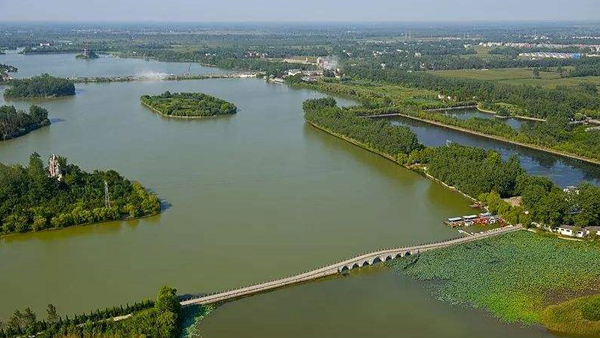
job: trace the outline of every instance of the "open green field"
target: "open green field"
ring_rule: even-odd
[[[434,108],[446,106],[443,101],[438,100],[436,91],[417,88],[410,88],[397,85],[385,84],[368,81],[358,81],[336,82],[326,82],[322,81],[308,86],[312,88],[333,94],[351,97],[362,101],[375,102],[383,106],[394,105],[414,105],[420,107]],[[389,102],[383,105],[384,100]]]
[[[473,79],[495,81],[512,84],[516,84],[539,85],[548,88],[554,88],[558,86],[575,86],[581,83],[592,83],[600,87],[600,77],[594,76],[590,77],[562,78],[558,72],[540,72],[540,79],[533,79],[533,69],[529,68],[505,68],[503,69],[491,69],[485,70],[473,69],[451,70],[433,71],[432,73],[439,76],[457,78]]]
[[[558,86],[574,86],[578,85],[582,83],[592,83],[599,87],[600,87],[600,76],[592,76],[588,77],[565,78],[553,79],[521,79],[509,80],[501,81],[513,84],[518,84],[539,85],[543,87],[550,88],[554,88]]]
[[[521,79],[533,79],[533,69],[529,68],[504,68],[502,69],[486,69],[482,70],[476,69],[447,70],[435,71],[433,73],[440,76],[447,77],[462,78],[497,81]],[[549,80],[560,79],[560,74],[556,72],[540,72],[541,79]]]
[[[547,318],[543,316],[544,309],[580,296],[600,293],[600,244],[591,242],[578,242],[562,240],[557,237],[521,231],[463,245],[427,252],[411,258],[396,261],[393,266],[399,271],[420,280],[433,282],[431,286],[437,297],[441,300],[487,310],[500,319],[507,322],[544,323]],[[579,332],[567,332],[574,335]]]

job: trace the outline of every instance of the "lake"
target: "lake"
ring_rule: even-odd
[[[135,221],[110,223],[14,236],[0,240],[0,318],[5,319],[17,308],[29,306],[43,316],[46,304],[53,303],[63,315],[152,298],[164,283],[176,287],[181,294],[211,292],[290,275],[374,249],[421,243],[456,237],[459,233],[441,224],[446,217],[473,213],[468,200],[411,171],[304,124],[301,106],[304,100],[324,96],[316,92],[294,89],[256,79],[224,79],[180,82],[157,81],[101,84],[78,84],[76,97],[34,102],[48,109],[54,124],[17,139],[0,143],[0,158],[3,163],[25,163],[34,150],[46,158],[52,153],[63,155],[86,170],[113,169],[155,191],[166,202],[162,215]],[[550,336],[540,329],[503,324],[483,313],[437,301],[424,285],[382,267],[372,267],[343,276],[289,288],[226,304],[210,315],[200,327],[203,337],[263,337],[351,336],[388,337],[401,334],[417,337],[445,336],[534,337]],[[166,90],[210,93],[233,103],[240,109],[236,116],[199,120],[172,120],[153,113],[139,104],[139,95],[158,94]],[[23,56],[21,63],[13,62],[25,74],[36,75],[42,72],[66,76],[91,76],[99,73],[93,61],[75,60],[72,55]],[[104,71],[112,75],[130,75],[120,62],[132,63],[151,72],[186,72],[188,64],[114,59],[115,66]],[[11,63],[14,55],[2,55],[0,63]],[[9,103],[26,108],[31,101],[17,101]],[[195,66],[197,71],[210,73],[217,70]],[[72,67],[77,73],[63,73]],[[347,106],[353,102],[338,100]]]

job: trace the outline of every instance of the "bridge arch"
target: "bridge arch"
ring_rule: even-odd
[[[353,264],[351,269],[360,268],[360,267],[359,263],[355,263]]]
[[[390,255],[388,255],[385,259],[385,261],[388,261],[393,259],[394,258]]]
[[[375,264],[383,262],[383,261],[380,257],[376,257],[373,261],[372,264]]]

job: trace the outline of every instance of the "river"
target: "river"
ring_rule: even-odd
[[[0,160],[4,163],[27,163],[28,155],[37,150],[45,159],[52,153],[63,155],[87,170],[112,168],[154,190],[166,203],[162,215],[137,221],[112,223],[9,237],[0,241],[0,318],[5,319],[17,308],[30,306],[42,316],[47,303],[54,303],[63,315],[150,298],[162,284],[173,285],[181,294],[211,292],[293,274],[374,249],[428,242],[457,236],[457,231],[441,225],[444,218],[472,212],[466,199],[413,172],[304,124],[301,107],[304,100],[323,96],[315,92],[294,89],[256,79],[225,79],[179,82],[158,81],[100,84],[78,84],[76,97],[35,102],[48,109],[54,124],[17,139],[0,143]],[[437,301],[422,284],[381,267],[373,267],[345,276],[293,287],[226,304],[209,316],[200,327],[203,337],[260,337],[354,336],[387,337],[404,334],[414,337],[460,337],[485,335],[491,337],[549,337],[541,329],[502,324],[483,313]],[[172,120],[153,113],[139,104],[139,96],[167,91],[200,91],[228,100],[240,107],[236,116],[201,120]],[[95,76],[94,61],[75,60],[72,55],[23,56],[19,63],[6,54],[0,57],[0,63],[10,63],[33,75],[43,72],[64,76],[59,69],[77,69],[79,61],[91,63],[70,76]],[[186,71],[189,65],[117,59],[150,72]],[[107,71],[112,75],[129,75],[132,70],[126,67]],[[31,102],[17,101],[10,103],[24,108]],[[216,70],[197,66],[197,71],[209,73]],[[41,58],[39,63],[28,61],[28,57]]]

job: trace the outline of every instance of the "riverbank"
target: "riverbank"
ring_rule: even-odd
[[[464,197],[469,199],[473,201],[477,201],[477,199],[465,193],[458,189],[447,184],[431,175],[427,173],[425,169],[419,167],[411,166],[407,165],[399,160],[399,159],[378,150],[364,143],[354,139],[338,133],[336,133],[315,123],[308,121],[305,122],[315,128],[327,133],[333,136],[341,139],[361,148],[380,156],[397,164],[407,169],[420,174],[432,180],[433,181],[442,185],[450,190],[458,193]]]
[[[519,142],[502,137],[483,133],[460,127],[450,125],[443,123],[406,114],[400,113],[395,113],[391,114],[385,114],[373,116],[367,116],[372,118],[397,117],[402,117],[426,123],[433,125],[466,133],[506,143],[512,144],[518,146],[536,150],[585,162],[593,164],[600,165],[600,160],[593,159],[580,156],[569,153],[563,152],[553,149],[532,144]]]

